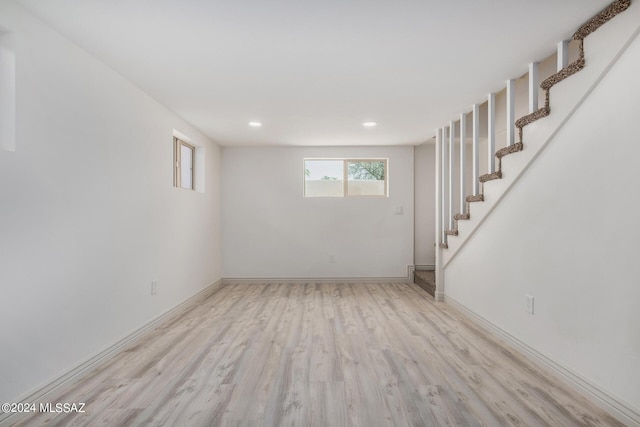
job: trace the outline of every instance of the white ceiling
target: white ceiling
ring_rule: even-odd
[[[557,42],[570,36],[577,27],[609,3],[605,0],[288,0],[16,0],[26,8],[222,145],[373,145],[420,144],[433,136],[434,130],[484,98],[488,92],[502,89],[505,80],[523,75],[529,61],[542,59],[553,52]],[[360,124],[368,119],[380,123],[376,128],[366,129]],[[262,128],[249,128],[248,121],[262,121]]]

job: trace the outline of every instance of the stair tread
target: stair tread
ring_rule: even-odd
[[[578,72],[584,68],[585,62],[584,58],[580,58],[563,68],[563,69],[547,78],[541,83],[540,87],[545,90],[549,90],[553,86],[563,80]]]
[[[522,117],[515,122],[515,126],[518,128],[521,128],[529,124],[533,123],[533,122],[549,115],[550,113],[550,107],[544,106],[532,113]]]
[[[478,180],[482,183],[493,180],[500,179],[502,178],[502,173],[501,171],[498,171],[488,174],[481,175]]]
[[[608,6],[580,27],[574,34],[572,38],[575,40],[582,40],[587,36],[592,33],[615,16],[628,8],[631,4],[631,0],[618,0]]]
[[[416,270],[414,273],[414,283],[424,290],[432,296],[435,296],[435,272],[431,270]]]
[[[480,194],[476,195],[466,196],[466,201],[471,203],[472,202],[479,202],[484,201],[484,196],[483,194]]]
[[[500,149],[496,151],[496,157],[500,159],[501,158],[509,154],[515,153],[523,150],[523,142],[519,142],[514,144]]]

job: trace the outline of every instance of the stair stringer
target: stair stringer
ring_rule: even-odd
[[[442,252],[444,269],[491,213],[559,131],[595,88],[640,32],[640,2],[634,0],[628,9],[584,39],[584,45],[586,66],[581,71],[558,83],[550,89],[550,115],[529,124],[523,128],[523,138],[524,150],[502,157],[502,179],[492,180],[483,184],[484,201],[471,203],[469,209],[470,219],[457,222],[458,236],[448,236],[448,249]]]

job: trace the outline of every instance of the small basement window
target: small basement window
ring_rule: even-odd
[[[388,197],[388,159],[304,159],[304,197]]]
[[[194,190],[194,170],[195,148],[194,146],[174,137],[174,186],[180,188]]]

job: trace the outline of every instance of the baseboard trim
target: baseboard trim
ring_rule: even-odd
[[[360,283],[377,283],[381,284],[388,283],[412,283],[407,277],[346,277],[326,278],[321,278],[226,278],[222,280],[223,285],[233,285],[240,284],[255,285],[280,284],[298,284],[335,283],[353,284]]]
[[[467,317],[487,331],[502,338],[535,363],[554,372],[564,382],[571,387],[577,389],[588,397],[618,420],[628,426],[640,426],[640,410],[627,402],[600,387],[581,375],[558,363],[549,357],[543,354],[491,322],[472,311],[451,297],[444,295],[444,302],[466,317]]]
[[[222,279],[220,279],[173,307],[164,312],[149,322],[129,334],[120,340],[95,355],[79,365],[63,374],[57,378],[15,400],[15,402],[29,402],[31,403],[48,402],[47,397],[63,386],[80,378],[94,369],[108,358],[140,338],[141,336],[172,316],[187,308],[194,303],[198,301],[206,298],[222,286]],[[0,427],[9,426],[24,414],[12,413],[7,414],[0,414]]]
[[[407,265],[407,276],[403,277],[309,277],[265,278],[222,278],[222,285],[242,284],[259,285],[263,285],[276,283],[289,284],[312,283],[413,283],[416,266],[412,265]]]
[[[426,265],[415,265],[415,270],[418,271],[434,271],[435,269],[435,264],[428,264]]]

